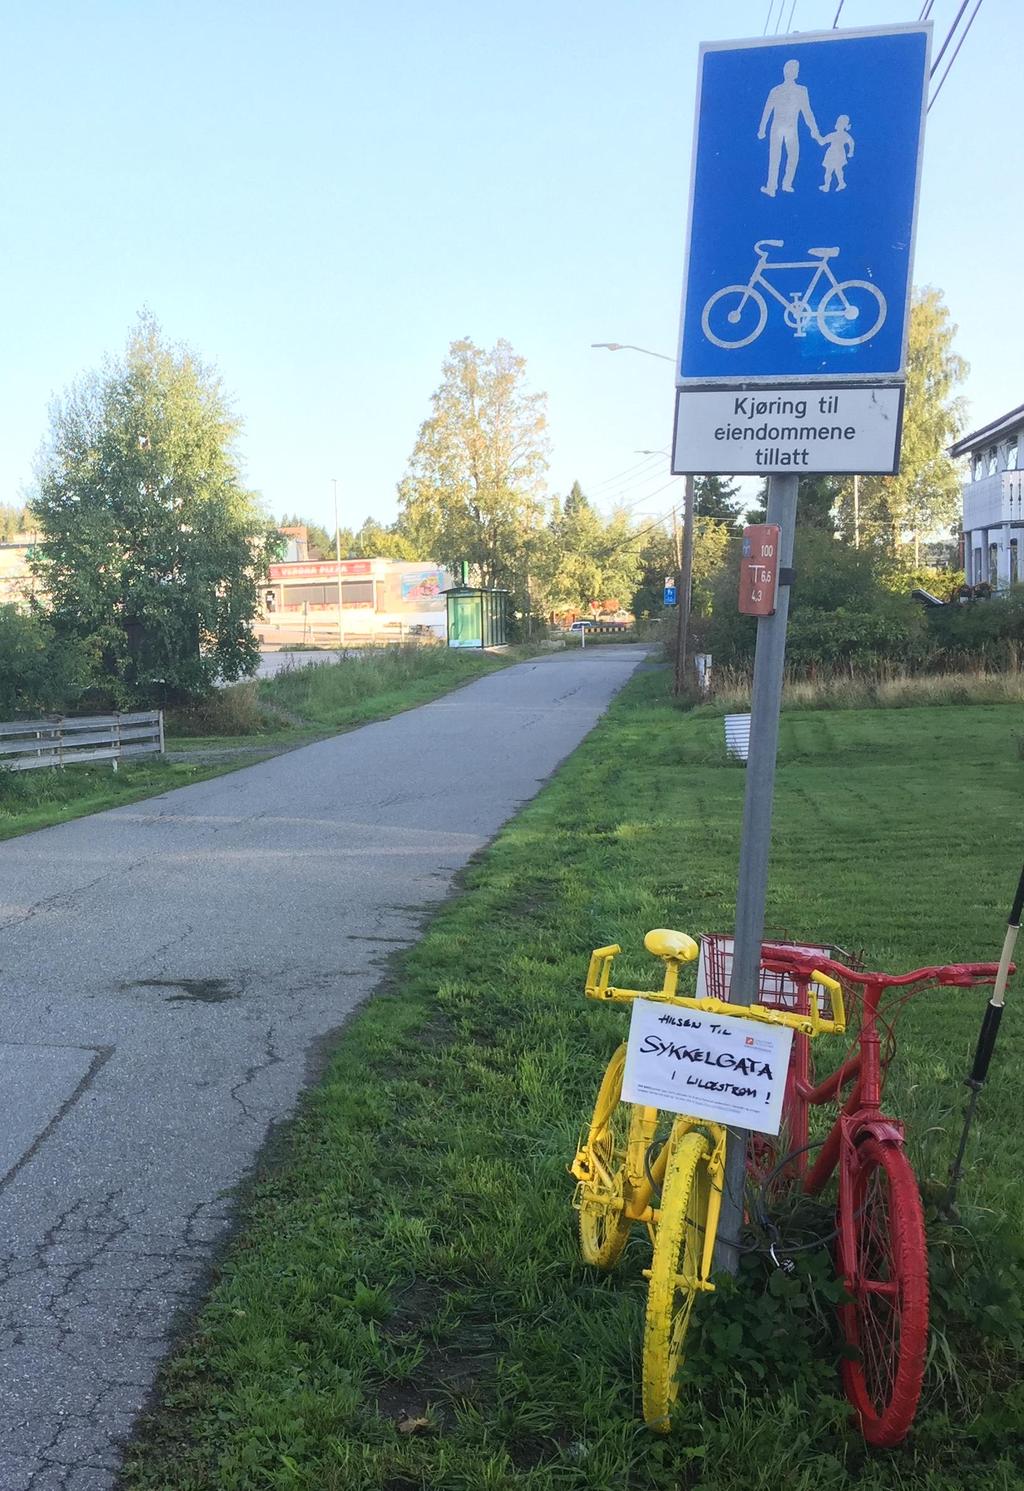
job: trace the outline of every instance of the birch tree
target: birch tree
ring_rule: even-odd
[[[399,531],[410,540],[415,552],[455,569],[466,559],[482,584],[510,589],[516,606],[525,607],[530,570],[543,522],[543,482],[547,466],[546,395],[526,388],[525,362],[504,339],[488,351],[467,339],[452,342],[428,418],[421,425],[406,475],[399,487]]]

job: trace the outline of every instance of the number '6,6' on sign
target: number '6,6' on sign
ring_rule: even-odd
[[[745,527],[743,533],[740,570],[739,610],[743,615],[768,616],[775,614],[779,572],[778,566],[780,527],[773,524],[758,524]]]

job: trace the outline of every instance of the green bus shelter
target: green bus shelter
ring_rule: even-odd
[[[447,628],[448,646],[454,648],[487,648],[507,645],[507,591],[460,586],[444,592],[447,602]]]

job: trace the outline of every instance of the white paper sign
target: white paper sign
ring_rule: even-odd
[[[742,1018],[714,1015],[639,999],[633,1005],[622,1092],[624,1101],[686,1114],[773,1135],[778,1134],[793,1032],[789,1028],[765,1026]]]

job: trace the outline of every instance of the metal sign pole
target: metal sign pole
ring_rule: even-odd
[[[766,899],[774,785],[790,591],[786,573],[792,565],[799,478],[795,475],[769,476],[766,523],[780,526],[779,581],[775,613],[758,620],[752,695],[750,739],[742,829],[730,998],[740,1004],[757,1000]],[[744,1130],[730,1130],[719,1233],[716,1245],[715,1266],[735,1275],[738,1271],[748,1133]]]
[[[767,476],[769,480],[767,523],[782,530],[777,555],[774,535],[750,530],[740,609],[759,616],[738,888],[732,988],[739,1003],[758,995],[789,591],[783,581],[771,616],[768,569],[791,567],[799,475],[898,473],[914,238],[926,109],[932,22],[911,22],[892,26],[704,43],[700,46],[690,201],[681,310],[672,472]],[[747,1134],[730,1143],[716,1265],[736,1273]]]

